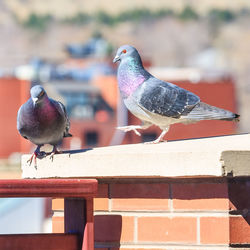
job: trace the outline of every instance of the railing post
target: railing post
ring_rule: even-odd
[[[66,198],[65,201],[64,217],[65,225],[65,233],[75,233],[79,234],[80,239],[79,237],[80,245],[82,246],[82,250],[93,250],[94,248],[94,228],[93,205],[93,198],[80,199],[76,198],[72,199],[73,198]]]
[[[87,199],[86,200],[86,221],[84,233],[83,238],[82,250],[93,250],[94,248],[94,223],[93,206],[93,198],[89,198]]]

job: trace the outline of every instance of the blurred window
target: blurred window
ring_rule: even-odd
[[[90,132],[86,132],[84,135],[85,139],[84,137],[84,140],[86,144],[86,146],[97,146],[98,144],[98,133],[95,131],[88,131]]]

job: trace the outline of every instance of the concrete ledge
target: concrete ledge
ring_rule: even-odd
[[[37,170],[33,165],[26,164],[30,155],[23,155],[22,160],[22,178],[29,178],[80,177],[111,178],[124,178],[129,177],[138,178],[161,177],[205,177],[209,176],[213,177],[232,176],[250,176],[250,134],[239,135],[177,141],[162,143],[154,145],[150,144],[144,144],[124,145],[66,152],[63,154],[55,155],[53,162],[47,157],[37,160]]]

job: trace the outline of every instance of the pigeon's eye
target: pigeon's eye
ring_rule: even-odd
[[[123,51],[122,49],[122,53],[125,53],[123,54],[127,53],[127,51],[125,48]]]

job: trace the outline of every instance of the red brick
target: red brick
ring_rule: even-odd
[[[250,244],[250,216],[245,217],[239,216],[235,216],[230,217],[230,243],[233,244]]]
[[[126,211],[130,210],[134,211],[135,210],[169,210],[169,200],[168,202],[169,194],[169,188],[168,184],[112,184],[111,187],[112,207],[111,209],[116,211],[118,210],[122,210]]]
[[[173,206],[174,209],[187,210],[228,210],[229,206],[227,183],[210,183],[206,184],[200,183],[191,183],[189,184],[172,184]]]
[[[96,215],[95,218],[95,241],[98,242],[132,242],[134,239],[134,217],[129,217],[117,215]]]
[[[98,192],[96,197],[99,198],[108,198],[108,184],[98,184]]]
[[[58,210],[56,211],[60,210],[64,210],[64,200],[63,198],[59,199],[58,198],[56,199],[52,199],[52,210],[55,210],[53,211]]]
[[[155,198],[161,199],[170,197],[169,196],[169,189],[168,184],[158,183],[145,183],[143,184],[111,184],[111,197],[114,198]]]
[[[230,209],[233,210],[243,210],[250,209],[250,201],[249,197],[250,191],[250,181],[248,180],[233,180],[233,181],[229,183],[229,191],[230,205]]]
[[[55,233],[64,233],[64,217],[57,217],[53,216],[52,219],[52,232]]]
[[[190,217],[176,217],[172,218],[162,217],[142,217],[138,219],[138,241],[145,242],[179,242],[192,243],[196,243],[197,235],[197,226],[196,218]]]
[[[94,197],[94,211],[108,211],[109,207],[109,199],[108,188],[108,184],[99,184],[98,187],[98,193],[96,197],[95,199]]]
[[[141,198],[137,199],[112,199],[112,210],[115,211],[141,211],[145,210],[147,211],[151,210],[159,211],[168,210],[169,208],[169,206],[168,199],[144,199]]]
[[[202,244],[228,244],[229,242],[229,218],[225,217],[204,217],[200,218],[200,240]]]
[[[108,211],[109,207],[109,199],[107,198],[94,198],[94,211]]]

